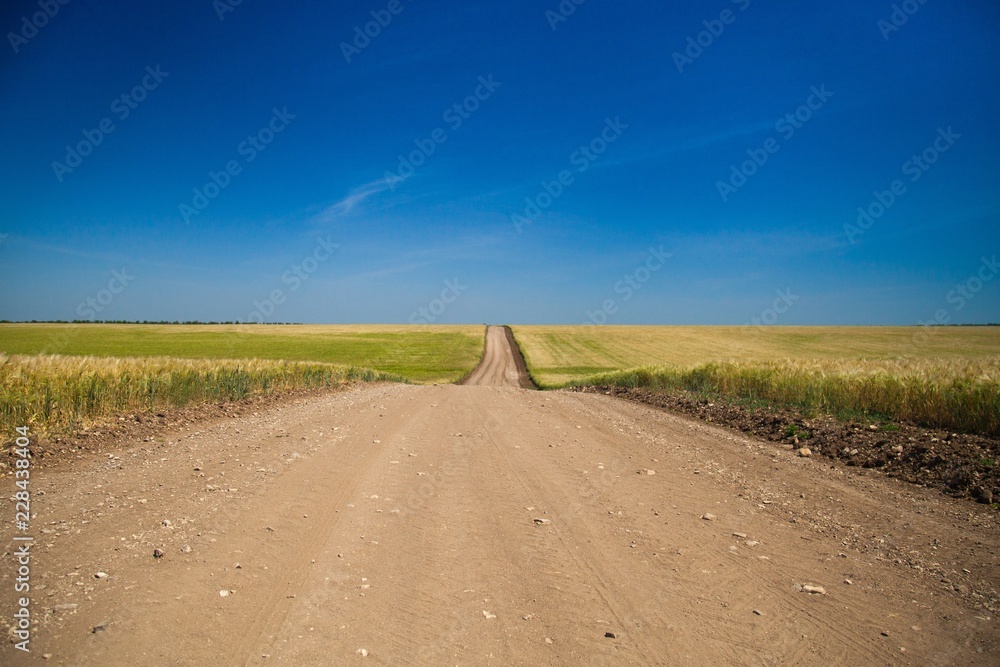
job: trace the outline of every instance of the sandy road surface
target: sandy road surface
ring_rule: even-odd
[[[513,335],[508,327],[488,326],[486,336],[486,341],[483,359],[479,365],[461,384],[468,386],[485,386],[530,388],[532,384],[519,351],[514,349]]]
[[[995,619],[974,598],[997,586],[998,540],[993,514],[915,487],[844,471],[711,426],[598,395],[532,392],[505,386],[421,386],[379,385],[290,403],[236,419],[207,422],[160,439],[35,474],[32,575],[34,626],[30,656],[3,645],[0,663],[63,665],[700,665],[707,664],[996,665],[1000,659]],[[13,607],[12,560],[3,558],[0,604],[7,619]],[[4,494],[2,543],[11,545],[13,507]],[[802,584],[822,586],[826,594],[802,592]],[[496,383],[508,383],[508,374],[489,372]]]

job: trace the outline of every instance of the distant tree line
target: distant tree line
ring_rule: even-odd
[[[274,325],[300,325],[303,323],[285,322],[272,322],[250,323],[235,321],[201,321],[197,320],[189,321],[176,321],[124,320],[28,320],[15,321],[2,319],[0,323],[4,324],[15,323],[25,323],[38,324],[43,323],[66,324],[134,324],[157,325],[242,325],[251,324]]]

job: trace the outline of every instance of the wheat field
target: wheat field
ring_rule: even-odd
[[[1000,436],[1000,327],[930,328],[894,327],[527,327],[513,328],[535,383],[548,388],[571,385],[614,385],[666,391],[682,390],[745,401],[794,406],[809,412],[902,420],[923,425]]]
[[[265,359],[324,363],[371,368],[421,383],[454,381],[471,371],[482,355],[484,327],[480,325],[230,325],[181,324],[0,323],[0,353],[12,355],[58,354],[103,357],[169,357],[199,359]]]
[[[788,360],[781,362],[713,362],[689,368],[651,367],[620,371],[591,377],[574,384],[612,385],[660,390],[683,390],[709,395],[730,397],[750,402],[793,406],[811,413],[831,414],[847,418],[858,417],[907,421],[925,426],[1000,436],[1000,358],[978,361],[820,361]]]
[[[27,426],[40,433],[73,429],[126,413],[150,411],[196,403],[230,401],[295,389],[318,387],[340,387],[354,381],[401,380],[396,376],[367,369],[329,364],[264,360],[197,360],[162,357],[138,358],[76,357],[51,355],[0,355],[0,420],[11,435],[17,426]]]

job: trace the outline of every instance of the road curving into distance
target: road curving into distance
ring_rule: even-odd
[[[373,385],[181,427],[165,436],[33,473],[32,629],[31,654],[0,647],[0,663],[91,666],[240,665],[832,665],[994,665],[1000,662],[995,616],[999,545],[994,512],[923,489],[829,465],[729,431],[602,395],[524,390],[506,331],[490,327],[483,363],[463,386]],[[9,556],[2,561],[3,614],[12,606],[14,573]],[[12,524],[5,520],[0,531],[3,544],[13,544]],[[15,504],[4,493],[0,513],[13,518]]]

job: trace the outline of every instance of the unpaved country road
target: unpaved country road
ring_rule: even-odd
[[[509,327],[488,326],[484,354],[480,364],[461,384],[468,386],[484,386],[529,388],[533,386],[519,350],[515,349],[515,344]]]
[[[922,489],[846,470],[711,426],[600,395],[534,392],[507,386],[426,386],[378,385],[289,403],[235,419],[209,421],[149,443],[40,471],[32,477],[35,545],[31,562],[33,627],[30,656],[3,645],[0,662],[5,665],[590,665],[996,665],[1000,660],[995,619],[975,596],[995,596],[998,568],[995,513]],[[13,560],[4,557],[1,604],[8,623],[13,612]],[[11,546],[13,506],[4,493],[2,539]],[[801,592],[802,584],[824,587],[826,594]],[[490,372],[493,382],[509,385],[508,374]]]

